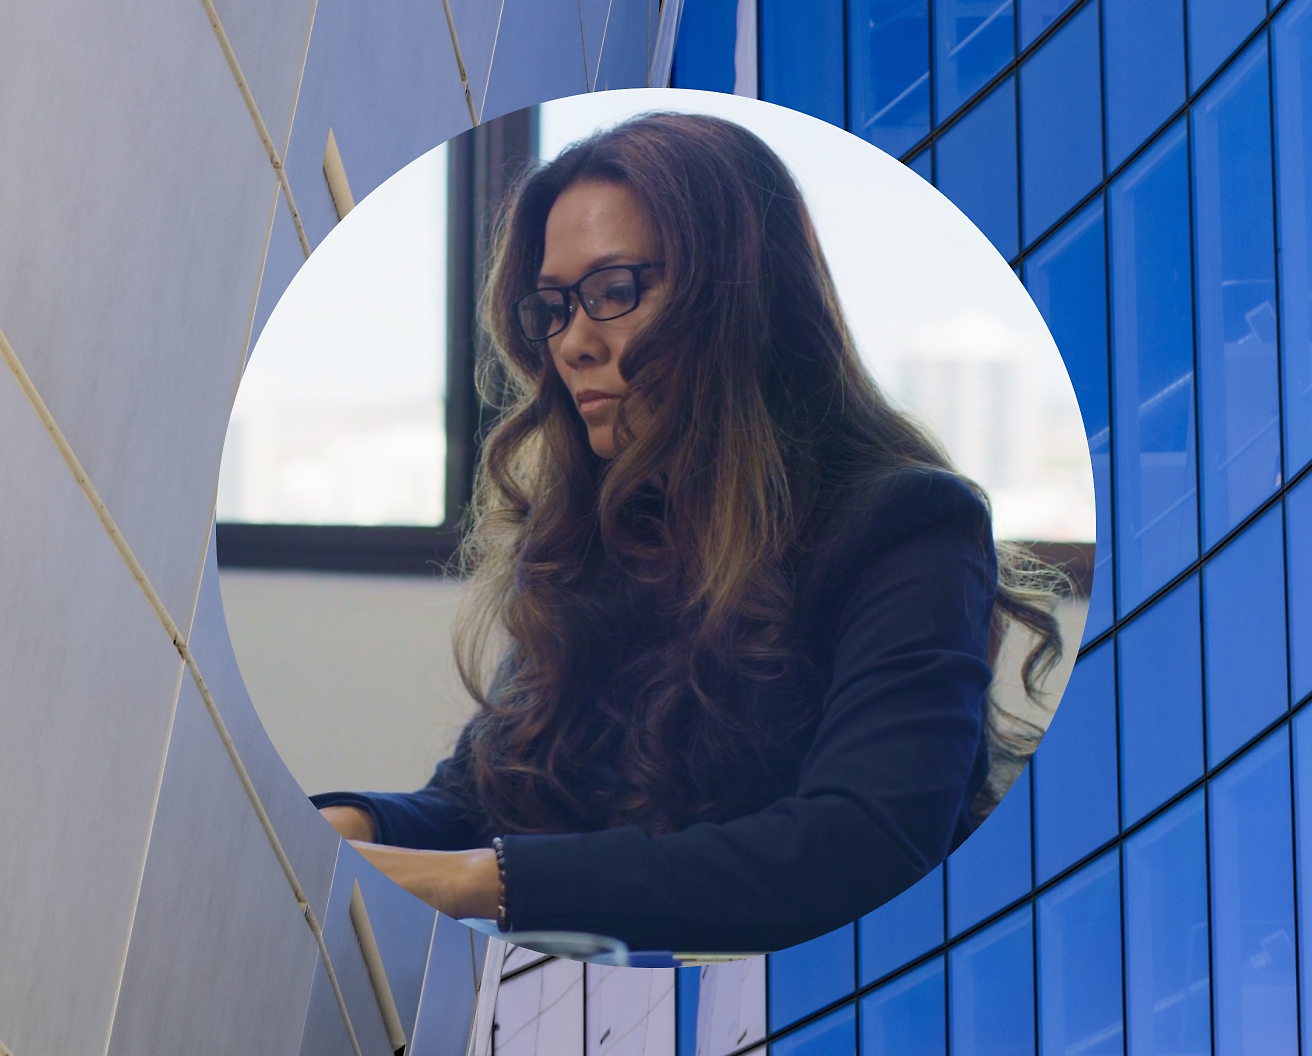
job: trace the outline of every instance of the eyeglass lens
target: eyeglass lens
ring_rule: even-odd
[[[632,311],[638,303],[638,290],[633,272],[629,268],[618,267],[599,270],[584,278],[578,287],[580,302],[587,315],[597,321],[611,320]],[[569,293],[556,289],[545,289],[529,294],[518,304],[519,316],[526,335],[532,340],[543,340],[565,329],[570,317]]]

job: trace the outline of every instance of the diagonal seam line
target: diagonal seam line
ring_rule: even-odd
[[[355,1055],[362,1054],[326,945],[321,927],[242,760],[187,642],[126,541],[63,433],[4,334],[0,330],[0,353],[71,471],[75,479],[183,660],[193,679],[241,783],[316,941]]]
[[[311,255],[311,248],[286,175],[284,165],[261,114],[212,0],[200,0],[203,6],[262,142],[277,177],[290,210],[297,234],[306,259]]]
[[[603,31],[599,48],[597,67],[593,74],[592,91],[596,92],[600,73],[600,66],[602,61],[609,23],[613,7],[614,0],[609,0],[607,10],[606,18],[603,25]]]
[[[491,51],[488,63],[488,71],[479,108],[479,121],[486,109],[486,99],[490,86],[491,74],[495,58],[500,29],[504,13],[505,0],[501,0],[499,9],[497,25],[494,34]]]
[[[585,76],[584,82],[585,86],[585,91],[591,92],[591,76],[589,72],[586,51],[586,39],[584,27],[584,21],[582,9],[582,0],[577,0],[577,4],[579,19],[582,54]]]
[[[466,70],[449,0],[443,0],[444,11],[450,34],[467,107],[473,125],[479,125],[479,120],[475,111]]]

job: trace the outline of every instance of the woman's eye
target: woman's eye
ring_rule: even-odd
[[[606,299],[613,304],[630,304],[634,297],[634,286],[630,283],[620,283],[609,286],[605,292]]]

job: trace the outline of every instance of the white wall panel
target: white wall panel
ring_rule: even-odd
[[[76,0],[8,5],[0,47],[0,324],[4,329],[171,612],[184,628],[199,577],[223,436],[236,384],[271,214],[274,175],[202,6],[139,0],[109,5]]]
[[[436,922],[413,1041],[407,1050],[409,1056],[464,1056],[475,1006],[478,974],[481,968],[481,956],[486,948],[486,937],[451,918],[439,914]]]
[[[675,1049],[675,969],[619,968],[588,964],[586,968],[586,1056],[673,1056]]]
[[[0,366],[0,712],[0,996],[0,1040],[22,1056],[104,1052],[182,666],[178,655],[12,375]]]
[[[646,87],[649,83],[650,58],[654,50],[658,31],[659,5],[656,0],[605,0],[609,7],[609,20],[600,56],[593,66],[594,90],[604,90],[613,88]]]
[[[296,1056],[319,950],[191,678],[185,677],[180,694],[109,1049],[110,1056],[172,1056],[192,1052],[215,1056]]]

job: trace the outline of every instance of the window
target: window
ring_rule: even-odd
[[[770,1056],[856,1056],[856,1010],[854,1005],[850,1004],[774,1042],[770,1047]]]
[[[1264,0],[1190,0],[1187,6],[1188,16],[1190,91],[1196,91],[1266,15]]]
[[[1103,44],[1105,81],[1107,164],[1109,170],[1116,168],[1185,101],[1185,81],[1183,5],[1179,0],[1103,0]]]
[[[844,33],[842,0],[813,0],[802,6],[786,0],[760,0],[761,98],[817,117],[841,128],[845,126]]]
[[[849,101],[851,130],[889,153],[898,157],[930,132],[929,43],[929,0],[851,0],[848,9]]]
[[[1018,246],[1015,81],[1010,77],[941,137],[936,146],[936,185],[977,225],[1004,257],[1009,259],[1016,254]]]
[[[858,921],[859,947],[859,984],[865,986],[944,942],[944,867],[940,865],[903,893]]]
[[[1033,956],[1032,907],[1027,905],[953,948],[949,954],[951,1050],[954,1056],[993,1056],[1005,1053],[1030,1053],[1034,1052]]]
[[[1032,885],[1031,871],[1030,770],[1026,768],[1007,794],[977,831],[946,862],[949,934],[956,935],[1029,892]]]
[[[776,1031],[852,992],[855,985],[855,922],[811,941],[769,955],[768,974],[770,1030]]]
[[[933,13],[934,19],[935,87],[937,120],[941,122],[978,91],[1014,57],[1014,8],[1012,0],[936,0]]]
[[[860,1004],[860,1032],[862,1056],[946,1056],[945,977],[943,959],[940,957],[886,984],[864,997]]]

